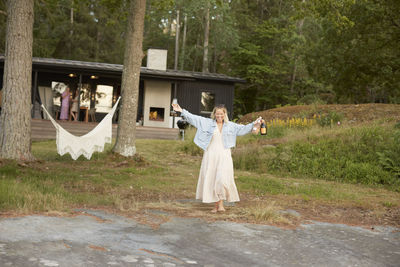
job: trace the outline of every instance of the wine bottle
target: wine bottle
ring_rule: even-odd
[[[267,128],[264,120],[263,119],[260,127],[260,131],[261,135],[266,135],[267,133]]]

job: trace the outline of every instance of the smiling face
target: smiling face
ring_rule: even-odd
[[[217,122],[218,123],[222,123],[224,121],[225,113],[223,109],[217,109],[215,112],[215,118]]]

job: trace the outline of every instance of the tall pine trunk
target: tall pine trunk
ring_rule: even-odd
[[[212,68],[212,72],[216,73],[217,72],[216,68],[217,70],[218,53],[217,48],[217,39],[215,35],[214,35],[213,39],[214,44],[213,55]]]
[[[194,51],[195,51],[194,59],[193,62],[192,71],[196,71],[197,64],[198,58],[198,56],[200,52],[198,52],[200,45],[200,37],[201,39],[200,32],[197,36],[195,47]]]
[[[293,70],[291,77],[290,88],[290,92],[293,93],[294,93],[294,85],[296,78],[296,74],[297,70],[298,58],[299,58],[296,54],[295,56]],[[304,17],[303,20],[302,18],[298,24],[298,32],[300,36],[303,35],[302,30],[304,22]],[[301,1],[304,3],[305,1],[306,0]]]
[[[0,157],[4,158],[20,160],[34,160],[31,151],[31,104],[32,54],[34,6],[34,0],[9,0],[7,3],[7,26],[5,56],[2,107],[0,118]]]
[[[175,40],[175,51],[174,66],[174,70],[176,70],[178,69],[179,57],[179,44],[180,26],[180,10],[177,10],[176,23]]]
[[[113,151],[126,157],[133,156],[136,152],[135,140],[136,130],[136,123],[138,103],[138,98],[140,75],[140,68],[143,56],[142,46],[144,22],[146,4],[146,0],[131,0],[129,14],[129,19],[127,29],[126,44],[124,58],[124,63],[121,88],[122,101],[119,116],[117,138]]]
[[[183,36],[182,43],[182,48],[181,59],[181,63],[180,70],[184,70],[185,62],[185,54],[186,42],[187,26],[187,16],[185,13],[184,22]]]
[[[205,18],[204,37],[203,56],[203,63],[202,72],[209,72],[208,59],[209,34],[210,16],[210,12],[209,3],[207,3],[207,6],[205,12]]]

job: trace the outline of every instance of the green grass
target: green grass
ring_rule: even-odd
[[[356,200],[365,195],[358,195],[357,192],[350,192],[347,189],[345,184],[334,185],[330,182],[316,182],[311,180],[278,178],[270,175],[264,175],[252,176],[240,175],[236,180],[238,187],[241,192],[250,192],[258,196],[271,195],[284,195],[304,197],[308,197],[313,199],[330,201],[333,200],[347,200],[351,201]]]
[[[74,162],[69,155],[60,156],[57,154],[55,141],[33,142],[32,151],[37,161],[32,163],[17,164],[17,162],[5,160],[0,163],[0,211],[6,211],[13,210],[25,213],[49,211],[65,211],[76,206],[106,206],[128,210],[127,204],[137,205],[133,199],[140,200],[170,198],[174,195],[188,198],[188,192],[192,193],[194,189],[196,176],[190,173],[188,178],[187,166],[198,166],[191,161],[185,160],[185,156],[176,157],[173,153],[179,153],[178,148],[181,142],[175,141],[145,140],[137,140],[137,146],[139,154],[133,158],[127,159],[111,153],[112,145],[108,145],[103,153],[95,153],[89,161],[82,156]],[[185,171],[179,172],[174,166],[178,166]]]
[[[258,203],[246,209],[243,209],[242,212],[244,216],[252,218],[255,222],[259,223],[261,222],[276,223],[291,224],[290,220],[289,220],[280,214],[280,212],[281,208],[275,204],[277,202],[272,202],[266,203],[262,202],[258,202]]]
[[[273,173],[277,175],[291,175],[296,177],[320,179],[340,182],[384,186],[389,189],[400,192],[400,131],[394,128],[392,124],[383,123],[352,127],[335,127],[327,129],[322,129],[318,127],[308,130],[289,132],[284,141],[273,146],[268,145],[268,139],[264,139],[264,143],[253,137],[248,137],[247,140],[238,143],[238,148],[234,150],[233,156],[235,168],[242,170]],[[253,143],[248,141],[253,139]]]
[[[398,147],[393,143],[396,137],[391,133],[392,123],[379,125],[334,128],[313,128],[306,130],[285,130],[284,137],[247,135],[238,138],[238,147],[233,150],[236,181],[239,193],[245,195],[243,203],[246,207],[246,200],[251,201],[259,199],[275,199],[277,205],[273,206],[262,203],[244,208],[233,209],[237,216],[227,214],[225,219],[252,217],[255,221],[284,220],[276,214],[280,206],[288,206],[293,199],[318,203],[337,203],[358,207],[368,205],[368,209],[398,209],[400,205],[400,195],[396,190],[396,182],[390,183],[391,179],[395,179],[390,170],[380,166],[380,159],[373,154],[378,150],[392,157]],[[204,214],[199,207],[175,204],[177,199],[194,199],[202,152],[193,142],[195,130],[188,130],[185,141],[151,140],[137,140],[137,156],[127,159],[111,152],[112,145],[107,145],[104,153],[95,153],[90,161],[81,156],[77,161],[72,160],[69,155],[58,156],[55,141],[33,142],[32,152],[38,161],[30,163],[22,163],[6,160],[0,161],[0,212],[30,213],[39,212],[69,212],[78,207],[104,207],[126,212],[135,212],[145,207],[158,206],[168,209],[175,206],[178,211],[197,209],[193,216]]]

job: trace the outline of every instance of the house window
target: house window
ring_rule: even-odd
[[[210,92],[202,92],[201,95],[201,99],[200,112],[205,113],[211,113],[215,105],[215,94]]]
[[[99,85],[97,85],[96,96],[96,103],[95,101],[96,112],[107,113],[112,109],[113,86]],[[94,97],[94,96],[95,95],[91,96]]]

